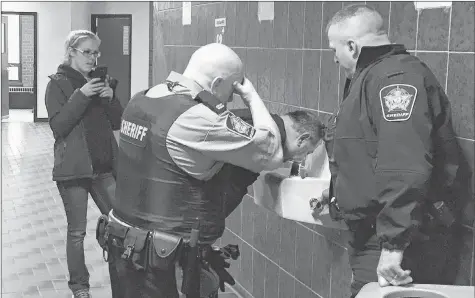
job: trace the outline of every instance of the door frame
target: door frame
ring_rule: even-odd
[[[8,18],[6,15],[2,15],[2,42],[3,44],[1,56],[2,61],[1,70],[2,76],[1,80],[2,86],[1,95],[1,105],[2,105],[1,109],[2,115],[1,114],[2,119],[9,119],[9,113],[10,107],[9,103],[10,97],[9,91],[8,89],[5,95],[3,90],[5,86],[3,86],[4,81],[6,80],[6,87],[9,89],[8,66],[8,43],[9,45],[8,38]],[[4,105],[6,105],[6,115],[3,115],[4,109]],[[3,60],[6,56],[6,61]],[[6,75],[6,79],[3,76]],[[4,26],[5,24],[5,28],[3,28]]]
[[[33,83],[35,103],[33,109],[34,122],[43,122],[48,120],[43,118],[39,119],[37,109],[38,111],[38,85],[37,87],[38,63],[37,49],[38,45],[38,29],[37,31],[38,23],[37,12],[24,12],[6,11],[2,11],[1,14],[4,15],[20,15],[18,16],[26,15],[33,16],[33,22],[34,26],[33,27],[34,46],[33,53],[34,57],[33,66],[34,70]]]
[[[132,62],[132,35],[133,37],[132,30],[133,32],[132,27],[133,26],[132,21],[132,14],[91,14],[91,32],[96,33],[97,28],[96,24],[96,20],[102,18],[128,18],[130,21],[129,42],[130,43],[129,52],[130,59],[129,60],[129,78],[128,76],[129,84],[129,89],[128,87],[129,97],[131,97],[132,96],[131,91],[131,80],[132,70],[131,66]]]

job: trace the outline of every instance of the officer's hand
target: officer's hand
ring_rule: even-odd
[[[99,92],[105,87],[104,82],[99,81],[102,79],[98,78],[94,78],[88,82],[83,86],[80,89],[80,90],[85,96],[90,97],[97,94]]]
[[[412,283],[413,279],[410,275],[412,271],[408,270],[404,270],[401,268],[401,264],[403,256],[403,251],[399,250],[391,250],[383,249],[381,253],[380,259],[377,268],[378,281],[381,287],[392,285],[394,286],[398,286],[407,284]]]
[[[234,82],[233,86],[234,88],[234,92],[241,96],[241,97],[246,105],[248,105],[251,100],[257,95],[257,97],[258,97],[257,93],[254,87],[250,81],[246,78],[244,78],[243,83],[243,84],[238,83],[240,82]]]
[[[238,260],[237,259],[240,255],[240,251],[238,245],[235,245],[229,244],[222,248],[221,249],[221,250],[223,257],[228,259],[231,258],[234,260]]]

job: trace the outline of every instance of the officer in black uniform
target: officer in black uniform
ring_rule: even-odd
[[[343,100],[329,130],[327,147],[331,163],[332,179],[332,194],[336,199],[342,215],[352,232],[352,240],[350,244],[350,261],[353,272],[352,294],[353,298],[366,283],[379,281],[381,286],[407,284],[412,282],[449,284],[454,282],[454,266],[458,261],[456,247],[460,246],[454,232],[453,218],[448,217],[445,222],[431,220],[438,217],[439,212],[448,206],[453,213],[461,199],[460,192],[470,179],[469,172],[456,139],[452,126],[450,104],[444,91],[434,75],[424,63],[407,52],[403,45],[391,44],[382,28],[383,21],[379,13],[367,5],[352,5],[341,10],[331,19],[327,27],[330,48],[335,51],[335,61],[345,70],[347,77]]]
[[[220,44],[210,44],[199,49],[193,54],[183,75],[172,72],[165,83],[139,93],[132,98],[123,114],[120,135],[116,196],[104,234],[98,225],[98,240],[108,252],[108,260],[115,263],[120,283],[111,287],[118,287],[123,298],[154,297],[178,298],[175,273],[175,265],[179,263],[189,273],[190,255],[195,246],[193,230],[200,230],[196,241],[200,251],[193,257],[200,258],[200,266],[208,272],[221,272],[220,279],[226,278],[222,256],[234,253],[234,259],[238,254],[235,247],[219,251],[210,246],[223,234],[225,221],[222,203],[217,205],[212,197],[205,195],[208,181],[221,169],[224,163],[230,163],[254,172],[275,169],[283,163],[283,152],[279,130],[251,83],[243,77],[241,59],[229,48]],[[233,99],[234,91],[240,95],[252,113],[253,125],[247,123],[227,110],[226,103]],[[187,297],[198,298],[199,294],[184,288]],[[194,270],[189,276],[198,276]]]

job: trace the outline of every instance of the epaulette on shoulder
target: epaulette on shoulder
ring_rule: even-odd
[[[210,93],[206,91],[201,91],[196,97],[198,100],[214,112],[219,115],[220,115],[226,112],[227,110],[226,106],[215,97],[210,94]]]

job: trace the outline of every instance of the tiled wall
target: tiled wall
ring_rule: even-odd
[[[232,47],[244,61],[247,74],[272,112],[283,112],[297,108],[304,108],[318,111],[324,119],[337,107],[342,91],[344,77],[333,61],[333,54],[328,48],[328,43],[322,29],[333,14],[348,3],[336,2],[274,2],[274,21],[258,21],[258,2],[192,2],[191,25],[182,26],[182,2],[154,2],[151,78],[153,84],[163,81],[171,70],[182,72],[193,51],[199,46],[215,41],[214,18],[226,17],[226,29],[222,43]],[[242,254],[241,259],[234,263],[231,269],[244,295],[255,298],[324,297],[338,298],[347,297],[351,276],[345,244],[345,235],[316,226],[298,223],[280,218],[255,205],[250,197],[245,197],[243,204],[227,219],[227,229],[222,239],[223,243],[239,243]],[[416,12],[413,2],[370,2],[383,16],[392,41],[405,44],[408,49],[428,64],[444,86],[452,103],[455,129],[470,163],[474,164],[474,2],[453,2],[452,9],[433,9]],[[473,233],[466,236],[464,251],[465,255],[459,280],[460,284],[473,284]]]

